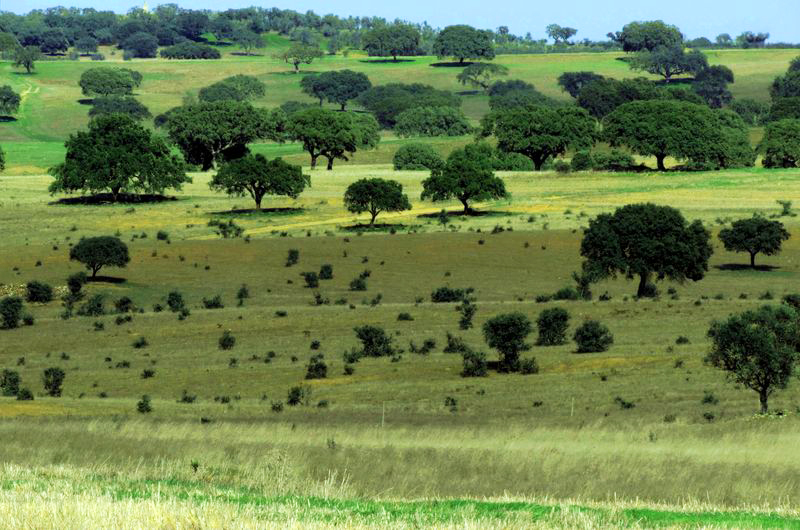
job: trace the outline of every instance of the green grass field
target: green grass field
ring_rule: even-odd
[[[388,162],[401,140],[388,135],[376,152],[358,153],[353,163],[311,172],[312,186],[296,200],[266,199],[264,213],[250,213],[251,201],[209,191],[210,174],[200,173],[172,201],[146,204],[66,205],[48,194],[45,168],[63,157],[62,138],[87,121],[76,81],[89,62],[42,61],[35,76],[16,75],[5,62],[0,70],[19,89],[30,87],[19,121],[0,124],[0,140],[11,163],[0,179],[0,296],[22,292],[28,280],[46,281],[63,291],[66,277],[81,267],[68,259],[69,247],[82,237],[115,233],[130,246],[129,267],[100,271],[118,280],[89,283],[87,293],[105,295],[108,315],[61,319],[61,302],[26,305],[36,324],[0,333],[0,369],[18,370],[35,401],[0,400],[0,519],[10,527],[377,528],[611,528],[799,528],[800,460],[795,449],[800,437],[800,385],[795,381],[770,399],[771,408],[783,415],[756,416],[758,397],[703,363],[710,321],[800,292],[800,217],[781,217],[792,235],[779,256],[757,258],[766,270],[741,269],[749,257],[725,252],[715,233],[726,223],[755,213],[778,215],[778,200],[800,200],[800,171],[752,169],[702,173],[636,174],[502,172],[512,199],[478,205],[484,216],[461,217],[458,205],[419,201],[424,172],[393,172]],[[571,273],[579,269],[581,231],[595,215],[632,202],[672,204],[689,219],[701,219],[715,234],[715,254],[702,282],[659,283],[660,298],[636,301],[634,283],[621,278],[593,285],[594,301],[535,303],[535,297],[572,284]],[[484,344],[479,327],[492,315],[519,310],[532,319],[549,307],[565,307],[571,314],[570,333],[586,318],[599,319],[611,329],[616,341],[605,354],[576,354],[574,344],[531,349],[541,368],[539,374],[461,378],[461,356],[442,352],[448,331],[497,358]],[[235,73],[256,73],[268,83],[267,107],[301,97],[296,77],[266,51],[263,57],[228,56],[214,63],[133,61],[146,77],[140,98],[156,113],[178,104],[183,93]],[[395,230],[371,232],[351,228],[366,221],[343,210],[342,191],[356,179],[376,176],[400,180],[413,203],[413,211],[378,217]],[[631,75],[613,54],[499,57],[513,74],[562,99],[554,80],[561,71],[584,69],[619,76]],[[713,61],[730,65],[736,74],[735,94],[765,100],[767,85],[797,52],[773,50],[710,52]],[[352,68],[368,72],[374,83],[412,78],[457,91],[453,69],[430,67],[431,57],[394,65],[352,56],[326,58],[309,69]],[[342,353],[358,345],[352,327],[369,323],[385,328],[404,351],[399,358],[363,359],[345,376]],[[478,309],[473,330],[459,331],[455,304],[432,304],[429,293],[443,285],[475,288]],[[67,372],[62,398],[44,397],[40,373],[53,365]],[[183,293],[192,314],[182,322],[170,311],[154,311],[172,289]],[[222,239],[208,224],[211,219],[235,220],[248,238]],[[331,263],[335,275],[317,290],[305,288],[301,273],[316,270]],[[129,322],[116,322],[112,301],[128,295],[140,309]],[[255,150],[308,163],[296,145],[260,144]],[[329,368],[327,379],[304,380],[307,362],[322,352]],[[465,110],[476,120],[487,106],[483,96],[465,96]],[[304,386],[308,395],[300,406],[285,405],[290,386]],[[348,283],[368,268],[368,291],[350,292]],[[234,349],[221,351],[217,341],[227,329],[237,338]],[[152,398],[153,412],[138,415],[135,404],[145,393]],[[432,140],[443,153],[471,139]],[[409,351],[430,337],[437,345],[427,356]],[[201,300],[220,294],[226,307],[204,310]],[[446,228],[434,218],[443,206],[452,212]],[[299,264],[285,267],[288,249],[300,250]],[[236,292],[246,283],[251,296],[237,307]],[[183,391],[198,397],[194,403],[179,403]],[[315,305],[315,290],[331,303]],[[170,242],[156,239],[157,231],[167,231]],[[132,346],[143,336],[148,347]],[[414,320],[398,321],[404,311]]]

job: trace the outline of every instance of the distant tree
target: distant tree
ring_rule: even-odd
[[[238,74],[224,79],[200,90],[198,96],[199,100],[205,102],[223,101],[227,100],[238,101],[247,101],[263,97],[266,93],[266,87],[264,83],[254,76]]]
[[[593,145],[595,138],[595,122],[585,110],[571,106],[558,108],[532,107],[493,112],[483,118],[481,135],[485,137],[493,134],[497,139],[497,146],[501,151],[521,154],[531,159],[536,169],[540,170],[547,159],[563,154],[569,149],[586,149]]]
[[[310,75],[303,78],[301,84],[303,92],[313,97],[318,98],[321,106],[323,99],[339,105],[344,112],[348,102],[356,98],[372,86],[367,76],[363,73],[350,70],[342,70],[338,71],[330,71],[317,75]]]
[[[547,107],[555,107],[562,106],[563,104],[541,93],[532,85],[526,82],[519,80],[509,80],[507,81],[498,81],[492,84],[488,90],[489,98],[489,106],[492,111],[509,110],[538,106]]]
[[[17,296],[8,296],[0,299],[0,329],[12,329],[17,328],[22,317],[23,307],[23,302],[21,298]]]
[[[79,53],[84,54],[88,54],[97,52],[99,43],[97,39],[93,37],[89,36],[85,36],[78,39],[75,43],[75,48]]]
[[[318,157],[323,156],[328,159],[327,169],[332,169],[334,160],[338,158],[348,160],[347,153],[353,154],[359,149],[370,149],[376,147],[379,141],[378,125],[374,118],[368,115],[356,115],[314,107],[296,112],[288,118],[287,134],[290,138],[303,144],[304,148],[311,156],[311,168],[315,169]]]
[[[198,10],[186,10],[179,13],[175,19],[176,28],[179,34],[188,39],[196,41],[200,40],[201,36],[209,27],[209,17],[205,12]]]
[[[110,67],[96,67],[87,69],[83,72],[78,83],[82,90],[83,95],[90,97],[95,96],[127,96],[133,93],[134,88],[138,87],[141,81],[141,74],[137,72],[127,69]]]
[[[578,30],[573,28],[567,27],[563,27],[557,24],[551,24],[546,27],[546,31],[549,37],[554,40],[555,44],[561,43],[568,43],[568,40],[578,32]]]
[[[188,41],[184,41],[165,48],[160,51],[159,55],[163,58],[171,59],[194,60],[212,60],[221,58],[220,51],[209,45]]]
[[[705,360],[708,364],[726,371],[733,382],[757,392],[759,396],[761,413],[765,414],[769,412],[768,401],[770,396],[776,389],[785,389],[792,377],[800,348],[800,317],[788,304],[780,306],[768,306],[731,316],[725,321],[714,321],[708,331],[708,335],[712,343],[711,349]]]
[[[580,93],[582,88],[593,81],[605,79],[604,76],[587,71],[580,71],[578,72],[566,72],[560,75],[558,79],[558,84],[574,98],[577,98]]]
[[[9,85],[0,86],[0,115],[9,115],[16,114],[20,106],[21,98]]]
[[[395,62],[399,56],[410,56],[417,55],[419,50],[420,32],[412,26],[404,24],[393,24],[370,29],[363,37],[362,42],[362,46],[369,56],[386,57],[392,57]]]
[[[101,236],[97,237],[83,238],[71,248],[69,253],[70,259],[84,264],[92,273],[91,277],[95,278],[97,273],[102,267],[107,266],[123,268],[126,267],[130,260],[128,248],[119,238],[110,236]]]
[[[418,107],[436,107],[441,106],[460,107],[462,99],[448,91],[434,89],[430,86],[417,83],[410,84],[392,83],[386,85],[376,86],[362,93],[356,100],[361,106],[373,113],[382,127],[387,128],[393,128],[396,123],[397,116],[404,111]]]
[[[385,329],[375,326],[365,325],[359,327],[353,328],[357,338],[362,344],[362,348],[361,355],[368,357],[392,356],[395,352],[392,336],[386,333]]]
[[[483,326],[483,335],[488,346],[497,349],[500,354],[500,361],[499,372],[516,372],[520,370],[519,354],[530,349],[530,345],[524,342],[533,329],[530,321],[523,313],[509,313],[499,315],[486,321]]]
[[[92,107],[89,112],[89,116],[93,118],[100,115],[115,114],[124,114],[138,121],[151,118],[152,117],[147,107],[134,98],[129,96],[121,97],[115,95],[110,97],[100,97],[93,100]]]
[[[100,115],[89,123],[87,131],[80,131],[70,136],[66,143],[66,157],[64,162],[50,169],[50,173],[55,179],[49,189],[51,193],[83,191],[95,192],[110,190],[115,202],[122,191],[162,192],[168,188],[180,189],[181,184],[192,181],[186,176],[183,162],[171,153],[166,142],[124,114]]]
[[[261,154],[256,154],[243,157],[223,164],[209,183],[211,189],[224,192],[230,195],[243,196],[246,192],[252,197],[258,210],[260,210],[263,197],[267,195],[287,196],[296,199],[310,182],[310,177],[303,175],[301,166],[287,163],[280,158],[269,160]]]
[[[435,107],[417,107],[406,110],[396,116],[395,132],[401,137],[419,136],[429,137],[442,136],[462,136],[472,133],[473,129],[464,113],[457,107],[437,106]]]
[[[734,74],[730,69],[722,65],[715,65],[703,69],[695,75],[693,86],[696,93],[702,97],[711,108],[721,108],[731,102],[733,97],[727,87],[728,83],[734,83]]]
[[[120,47],[134,57],[141,58],[155,58],[158,48],[158,39],[154,36],[145,32],[139,32],[133,34],[120,42]]]
[[[247,103],[234,101],[205,102],[179,107],[167,113],[165,126],[169,137],[182,152],[187,162],[200,165],[204,172],[214,167],[215,163],[244,156],[248,151],[247,144],[259,139],[269,139],[275,141],[282,141],[285,124],[285,116],[281,110],[268,111],[264,109],[256,109]]]
[[[646,71],[652,74],[662,76],[668,84],[674,76],[685,74],[697,74],[709,66],[705,54],[697,50],[686,52],[680,44],[674,46],[660,46],[650,51],[643,51],[638,53],[631,58],[629,65],[632,69]]]
[[[800,97],[800,70],[794,70],[785,74],[785,75],[776,77],[770,89],[770,93],[774,101],[780,98]]]
[[[543,346],[560,345],[566,343],[566,334],[569,323],[569,314],[564,308],[551,308],[543,310],[537,318],[538,338],[536,344]]]
[[[800,95],[793,97],[781,97],[773,99],[771,105],[767,104],[761,104],[767,106],[767,116],[762,118],[764,122],[774,122],[788,119],[792,120],[796,119],[800,119]]]
[[[659,47],[668,47],[680,45],[683,41],[683,36],[677,27],[665,24],[663,21],[657,20],[656,21],[638,22],[632,22],[623,27],[622,32],[608,33],[608,37],[622,45],[625,52],[652,51]]]
[[[0,31],[0,55],[5,56],[10,53],[12,54],[16,49],[20,47],[20,43],[14,34],[9,32]]]
[[[43,376],[43,384],[45,392],[51,397],[60,397],[62,394],[62,387],[65,376],[65,372],[60,368],[53,368],[44,369]]]
[[[787,119],[769,123],[767,126],[763,138],[756,149],[764,155],[762,163],[766,168],[794,168],[800,166],[800,119]]]
[[[640,78],[618,80],[608,78],[592,80],[582,86],[578,94],[576,102],[580,107],[585,109],[593,116],[598,119],[602,119],[623,104],[635,101],[661,99],[672,99],[672,94],[648,79]]]
[[[599,322],[594,320],[586,320],[583,324],[576,329],[572,339],[576,342],[577,348],[576,353],[599,353],[607,350],[614,341],[613,336],[607,327]]]
[[[745,98],[741,99],[737,98],[730,102],[729,108],[738,114],[747,125],[754,126],[763,125],[770,113],[770,105],[767,103]],[[798,108],[800,108],[800,99],[798,102]]]
[[[393,166],[395,170],[427,170],[431,171],[444,166],[444,161],[439,153],[431,146],[427,144],[417,143],[412,144],[405,144],[398,149],[393,158]]]
[[[38,46],[21,46],[16,49],[14,56],[14,66],[24,68],[29,75],[35,68],[35,62],[41,58],[41,51]]]
[[[295,73],[299,72],[299,68],[301,64],[311,64],[313,60],[324,56],[324,53],[320,50],[318,46],[299,43],[294,43],[285,51],[274,56],[277,59],[282,60],[288,64],[292,64],[294,68]]]
[[[491,159],[492,151],[491,146],[481,143],[468,145],[461,149],[457,149],[451,153],[443,167],[432,170],[431,176],[422,182],[423,190],[421,196],[422,200],[445,201],[454,198],[459,200],[464,206],[464,213],[471,213],[470,202],[504,198],[508,196],[502,179],[495,177]]]
[[[508,68],[499,64],[478,62],[471,64],[462,70],[456,77],[459,82],[463,85],[468,85],[488,91],[494,78],[502,76],[508,75]]]
[[[650,283],[653,276],[660,280],[666,278],[680,282],[687,280],[700,281],[708,269],[708,261],[713,251],[709,242],[710,234],[698,220],[689,225],[679,211],[670,207],[651,204],[633,204],[619,208],[612,214],[602,214],[590,221],[581,244],[581,255],[586,259],[583,270],[597,280],[615,276],[619,272],[628,278],[639,277],[637,296],[644,296],[651,290]]]
[[[756,33],[749,31],[745,31],[736,38],[736,43],[743,48],[763,48],[765,45],[765,41],[769,39],[770,35],[769,33]]]
[[[481,59],[492,60],[495,56],[490,32],[476,29],[467,25],[455,25],[446,27],[437,35],[432,48],[433,54],[440,58],[451,57],[456,58],[461,65],[467,59]]]
[[[62,53],[68,50],[69,46],[69,42],[63,30],[59,28],[51,28],[44,31],[40,36],[39,46],[42,53],[49,54],[55,54]]]
[[[755,256],[760,253],[770,256],[780,253],[782,242],[789,239],[790,234],[779,221],[771,221],[759,216],[754,216],[749,219],[743,219],[733,222],[731,227],[722,229],[719,234],[719,238],[723,243],[726,250],[736,252],[748,252],[750,256],[750,266],[755,269]]]
[[[233,42],[241,48],[245,53],[245,55],[251,55],[253,50],[262,49],[266,46],[262,37],[262,36],[255,32],[244,28],[239,28],[234,31],[232,37]]]
[[[370,226],[374,225],[375,220],[378,214],[385,211],[394,212],[410,210],[411,206],[407,196],[402,191],[402,186],[399,182],[377,178],[361,179],[349,185],[344,195],[344,204],[348,211],[355,213],[369,212],[371,216]]]
[[[719,46],[725,48],[733,46],[734,42],[729,33],[723,33],[718,35],[715,39],[715,43]]]

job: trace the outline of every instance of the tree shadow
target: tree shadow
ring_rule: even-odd
[[[466,96],[479,95],[483,92],[479,90],[466,90],[468,91],[463,91],[457,92],[454,94],[461,96]]]
[[[373,225],[359,223],[354,225],[345,226],[341,227],[342,230],[352,232],[387,232],[393,230],[405,230],[412,227],[408,225],[401,224],[377,223]]]
[[[19,121],[15,117],[11,116],[1,116],[0,114],[0,123],[4,123],[13,122]]]
[[[125,278],[98,275],[94,277],[88,277],[86,282],[93,283],[102,283],[121,284],[127,282]]]
[[[751,267],[749,264],[739,263],[728,263],[714,266],[717,269],[723,271],[749,271],[770,272],[775,270],[779,270],[781,267],[777,266],[767,265],[756,265],[755,267]]]
[[[453,210],[445,212],[448,217],[505,217],[514,215],[511,212],[487,210],[472,210],[465,212],[460,209],[458,210]],[[431,213],[421,214],[417,216],[418,218],[429,219],[437,218],[441,215],[440,211],[435,213]]]
[[[387,63],[391,64],[396,63],[402,63],[415,62],[415,59],[399,59],[395,60],[391,59],[360,59],[359,62],[369,64],[380,64]]]
[[[253,53],[235,52],[231,52],[230,56],[231,55],[235,56],[250,57],[262,57],[265,55],[263,54]]]
[[[308,70],[293,71],[295,70],[286,70],[288,71],[270,72],[269,71],[268,75],[299,76],[314,74],[318,74],[322,72],[318,71]]]
[[[111,193],[100,193],[93,195],[63,198],[49,203],[51,205],[89,205],[112,204],[131,204],[154,203],[177,201],[176,197],[157,194],[138,194],[120,193],[116,202]]]
[[[88,105],[90,106],[94,104],[94,99],[92,98],[83,98],[76,101],[81,105]]]
[[[214,216],[240,216],[244,215],[259,216],[268,216],[295,215],[305,212],[305,208],[294,208],[289,207],[285,208],[263,208],[260,210],[254,208],[252,209],[236,209],[213,212],[208,213]]]
[[[431,63],[430,66],[433,67],[457,68],[462,68],[475,63],[471,61],[466,61],[462,63],[456,62],[445,62]]]

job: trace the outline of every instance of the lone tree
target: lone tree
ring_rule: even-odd
[[[497,138],[497,146],[501,151],[521,154],[531,159],[536,169],[540,170],[547,159],[563,154],[569,149],[588,149],[595,143],[595,122],[585,110],[572,106],[553,109],[539,106],[531,106],[496,111],[489,114],[482,120],[482,136],[486,137],[492,134]]]
[[[478,62],[471,64],[462,70],[456,77],[459,82],[463,85],[468,85],[488,91],[494,78],[508,75],[508,68],[499,64]]]
[[[483,201],[491,199],[500,199],[508,196],[503,180],[495,176],[492,163],[492,149],[489,145],[481,143],[468,145],[451,153],[443,167],[431,170],[431,176],[422,182],[423,189],[421,200],[444,201],[456,198],[463,204],[465,214],[471,213],[470,201]]]
[[[65,161],[49,170],[54,179],[49,188],[50,193],[85,191],[93,193],[110,190],[114,201],[118,200],[120,193],[138,191],[149,193],[161,193],[168,188],[180,189],[183,183],[192,182],[185,172],[184,163],[172,153],[164,140],[140,125],[133,119],[124,114],[100,115],[89,123],[87,131],[80,131],[70,136],[65,145],[67,151]]]
[[[223,164],[209,183],[211,189],[225,192],[230,195],[241,196],[247,193],[252,197],[258,210],[260,210],[263,197],[267,195],[287,196],[296,199],[310,182],[310,177],[302,175],[302,167],[285,162],[280,158],[269,160],[261,154],[256,154],[243,157]]]
[[[324,53],[315,45],[304,44],[299,42],[291,45],[288,49],[281,53],[275,55],[274,58],[282,60],[288,64],[292,64],[294,68],[295,73],[299,72],[299,68],[301,64],[311,64],[313,60],[324,56]]]
[[[129,69],[108,67],[97,67],[88,69],[82,74],[79,82],[83,95],[90,97],[97,96],[130,96],[135,88],[141,85],[142,75],[138,72]]]
[[[779,254],[783,241],[789,240],[790,234],[779,221],[771,221],[759,216],[754,216],[749,219],[743,219],[733,222],[731,227],[722,229],[719,234],[719,238],[723,243],[726,250],[736,252],[748,252],[750,256],[750,267],[755,268],[755,256],[759,253],[769,255]]]
[[[252,51],[258,49],[263,49],[265,45],[263,38],[257,33],[245,28],[239,28],[234,31],[232,37],[232,41],[242,49],[247,56],[251,55]]]
[[[310,75],[303,78],[301,84],[303,92],[313,97],[318,98],[321,106],[324,98],[331,103],[339,104],[343,112],[348,102],[356,98],[361,94],[372,87],[371,83],[364,73],[348,70],[328,71],[318,75]]]
[[[757,392],[759,396],[761,414],[767,414],[769,396],[777,389],[785,389],[792,376],[800,347],[800,316],[788,305],[768,306],[731,316],[725,321],[712,323],[708,335],[712,342],[711,350],[705,360],[712,366],[725,370],[734,382]]]
[[[247,103],[235,101],[214,101],[184,106],[173,109],[167,113],[165,126],[169,137],[182,152],[187,162],[200,165],[204,172],[214,167],[215,163],[244,156],[248,151],[247,144],[259,139],[282,141],[286,118],[282,110],[256,109]]]
[[[680,45],[683,41],[683,36],[677,27],[665,24],[661,19],[656,21],[632,22],[624,26],[622,32],[609,33],[608,37],[622,45],[625,52],[652,51],[659,47]]]
[[[642,51],[638,53],[630,60],[629,65],[633,70],[641,70],[656,75],[662,76],[667,84],[675,76],[685,74],[696,74],[708,67],[707,57],[698,50],[686,52],[680,44],[673,46],[660,46],[650,51]]]
[[[359,214],[366,211],[371,214],[370,226],[374,225],[376,217],[383,211],[396,212],[410,210],[411,205],[407,196],[402,191],[402,185],[396,181],[377,178],[361,179],[349,185],[344,195],[344,204],[348,211]]]
[[[0,86],[0,115],[4,115],[8,116],[16,113],[19,108],[21,100],[19,94],[15,93],[9,85]]]
[[[266,93],[266,87],[264,83],[254,76],[239,74],[224,79],[200,90],[197,97],[201,101],[208,102],[228,100],[239,101],[247,101],[263,97]]]
[[[524,314],[516,312],[514,313],[502,314],[488,320],[483,324],[483,335],[488,346],[497,349],[500,354],[499,372],[516,372],[520,370],[519,354],[530,349],[530,345],[524,342],[533,329],[531,322]]]
[[[767,124],[764,136],[757,149],[764,155],[762,163],[765,168],[794,168],[800,166],[800,119],[786,119]]]
[[[14,66],[24,68],[29,75],[35,68],[35,62],[41,58],[41,49],[37,46],[26,46],[24,47],[20,46],[15,50],[14,57]]]
[[[290,138],[303,144],[304,149],[311,155],[311,168],[315,169],[318,157],[323,156],[328,159],[327,169],[331,171],[335,159],[349,160],[347,153],[353,154],[359,149],[370,149],[376,147],[380,139],[378,132],[378,124],[372,116],[365,114],[356,114],[340,112],[314,107],[295,112],[288,118],[287,133]]]
[[[648,203],[628,205],[618,209],[612,214],[601,214],[590,222],[581,244],[581,254],[586,260],[583,266],[584,270],[597,280],[615,276],[619,272],[628,278],[639,277],[637,296],[647,296],[652,290],[650,282],[654,274],[658,280],[666,278],[680,282],[687,280],[700,281],[708,269],[708,261],[713,251],[709,242],[710,234],[698,220],[688,224],[678,209]]]
[[[490,60],[494,59],[495,55],[490,32],[476,29],[467,25],[453,25],[445,28],[439,33],[434,42],[432,50],[434,55],[440,58],[451,57],[458,59],[458,64],[463,64],[466,59],[483,59]]]
[[[553,39],[555,44],[562,43],[568,44],[568,40],[572,37],[577,34],[578,30],[574,28],[567,27],[563,27],[557,24],[551,24],[546,27],[546,31],[549,37]]]
[[[92,278],[96,277],[98,271],[104,266],[108,266],[124,268],[130,260],[128,248],[119,238],[111,236],[100,236],[98,237],[84,238],[71,248],[69,253],[70,259],[83,263],[92,273]]]
[[[395,62],[399,56],[412,56],[417,54],[419,49],[420,33],[412,26],[404,24],[394,24],[375,28],[367,32],[362,39],[362,46],[369,56],[386,57],[392,57]]]
[[[46,393],[52,397],[60,397],[62,394],[62,387],[65,376],[65,372],[60,368],[54,367],[43,370],[43,386]]]

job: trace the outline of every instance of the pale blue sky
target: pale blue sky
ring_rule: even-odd
[[[426,21],[436,27],[464,22],[481,28],[493,28],[506,24],[513,33],[523,35],[528,31],[536,38],[544,38],[546,24],[553,23],[578,28],[578,38],[602,39],[607,32],[619,30],[628,21],[660,19],[677,26],[690,38],[705,36],[712,39],[720,33],[726,32],[734,36],[746,30],[771,33],[770,42],[800,42],[800,0],[794,0],[631,0],[421,0],[385,1],[349,0],[328,1],[324,0],[267,1],[242,0],[230,1],[206,0],[177,2],[182,7],[217,10],[255,5],[293,9],[301,12],[311,9],[320,14],[334,13],[340,15],[381,16],[391,20],[400,18],[416,22]],[[0,0],[0,9],[20,13],[61,4],[78,7],[91,7],[122,12],[142,3],[129,0]],[[163,2],[150,0],[151,7]]]

